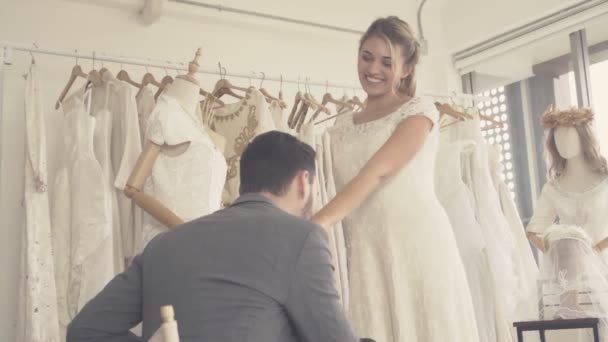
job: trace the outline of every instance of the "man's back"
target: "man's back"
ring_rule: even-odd
[[[151,243],[143,258],[144,337],[150,334],[160,325],[159,308],[167,303],[174,306],[182,335],[197,341],[271,341],[282,335],[282,342],[292,333],[281,304],[287,299],[293,271],[300,251],[314,227],[283,212],[266,202],[249,201],[239,203],[231,208],[189,223]]]
[[[129,327],[107,327],[110,333],[129,328],[143,319],[143,340],[147,340],[160,326],[160,307],[169,304],[174,306],[182,342],[198,341],[222,342],[265,341],[355,341],[341,308],[333,282],[331,260],[325,234],[321,228],[283,212],[263,196],[250,194],[241,197],[232,207],[188,223],[151,241],[127,272],[113,280],[103,292],[86,306],[70,328],[68,341],[81,341],[93,335],[91,324],[96,314],[110,308],[117,312],[116,322],[131,322]],[[126,335],[123,339],[115,338],[111,341],[136,341]]]

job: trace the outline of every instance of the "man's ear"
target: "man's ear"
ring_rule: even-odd
[[[305,188],[310,187],[311,181],[310,176],[311,178],[311,174],[308,170],[303,170],[298,172],[296,176],[298,189],[298,194],[301,198],[305,198],[307,194],[306,193]]]

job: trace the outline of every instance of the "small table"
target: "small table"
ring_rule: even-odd
[[[513,325],[517,330],[518,342],[524,342],[523,335],[523,331],[539,331],[541,342],[546,342],[545,331],[552,330],[588,329],[593,329],[594,342],[600,342],[599,335],[599,318],[583,318],[581,319],[571,319],[549,320],[530,321],[514,322]]]

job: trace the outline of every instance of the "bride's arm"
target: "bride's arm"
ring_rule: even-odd
[[[594,249],[598,252],[603,252],[608,246],[608,237],[602,240],[594,246]]]
[[[365,165],[357,175],[323,208],[313,217],[313,221],[321,226],[328,227],[340,221],[351,212],[361,205],[367,198],[371,194],[380,187],[385,180],[391,177],[408,164],[411,160],[422,147],[433,125],[430,119],[421,115],[413,115],[403,120],[397,127],[392,135]]]

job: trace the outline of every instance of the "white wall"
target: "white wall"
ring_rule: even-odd
[[[502,31],[507,28],[520,25],[558,8],[562,8],[569,4],[581,2],[580,0],[536,0],[532,1],[526,0],[496,1],[480,0],[444,0],[442,10],[445,26],[445,37],[450,51],[463,48]]]
[[[536,64],[570,53],[569,33],[586,27],[589,45],[608,39],[608,24],[607,15],[600,16],[607,8],[601,6],[592,11],[587,11],[569,17],[545,29],[538,30],[525,36],[456,63],[460,73],[474,71],[505,80],[501,84],[506,84],[533,76],[532,67]],[[498,34],[532,21],[569,6],[585,2],[581,0],[539,0],[533,1],[519,0],[507,1],[467,0],[449,1],[445,0],[442,9],[444,21],[446,42],[451,53],[456,52],[484,41]]]
[[[21,43],[36,42],[40,47],[104,51],[108,54],[186,62],[192,59],[196,46],[204,46],[204,67],[215,67],[219,61],[230,70],[247,72],[253,70],[294,78],[308,76],[314,79],[357,84],[356,63],[357,36],[286,24],[264,21],[171,3],[166,3],[166,11],[160,21],[149,27],[141,26],[136,13],[142,2],[137,0],[71,1],[50,0],[44,1],[14,0],[0,2],[0,40]],[[3,274],[0,281],[0,341],[15,341],[14,320],[16,310],[17,275],[22,213],[21,201],[23,184],[24,145],[23,98],[24,79],[20,76],[27,70],[29,54],[14,51],[13,64],[5,67],[4,98],[0,130],[0,216],[2,220],[2,237],[0,241],[0,266]],[[276,0],[222,0],[223,5],[243,8],[364,30],[369,23],[378,16],[396,14],[415,25],[416,1],[378,1],[364,5],[355,5],[349,0],[334,1],[312,0],[304,2],[287,2]],[[457,90],[458,79],[451,68],[437,4],[429,4],[425,12],[425,32],[430,44],[429,55],[424,58],[418,75],[420,89],[439,91]],[[61,114],[51,109],[75,61],[69,58],[35,55],[43,84],[48,119],[49,153],[49,180],[54,176],[53,168],[57,163],[58,122]],[[199,75],[200,82],[208,89],[212,87],[217,77]],[[125,66],[132,76],[141,77],[145,68]],[[286,98],[291,99],[297,87],[285,85]],[[121,67],[117,64],[105,63],[106,67],[115,72]],[[86,71],[91,68],[91,61],[80,60],[81,64]],[[278,84],[266,83],[265,87],[278,92]],[[234,83],[246,85],[248,81],[236,79]],[[322,88],[315,88],[319,96],[326,90]],[[163,77],[164,71],[156,70],[157,77]],[[340,95],[343,90],[334,90]]]

